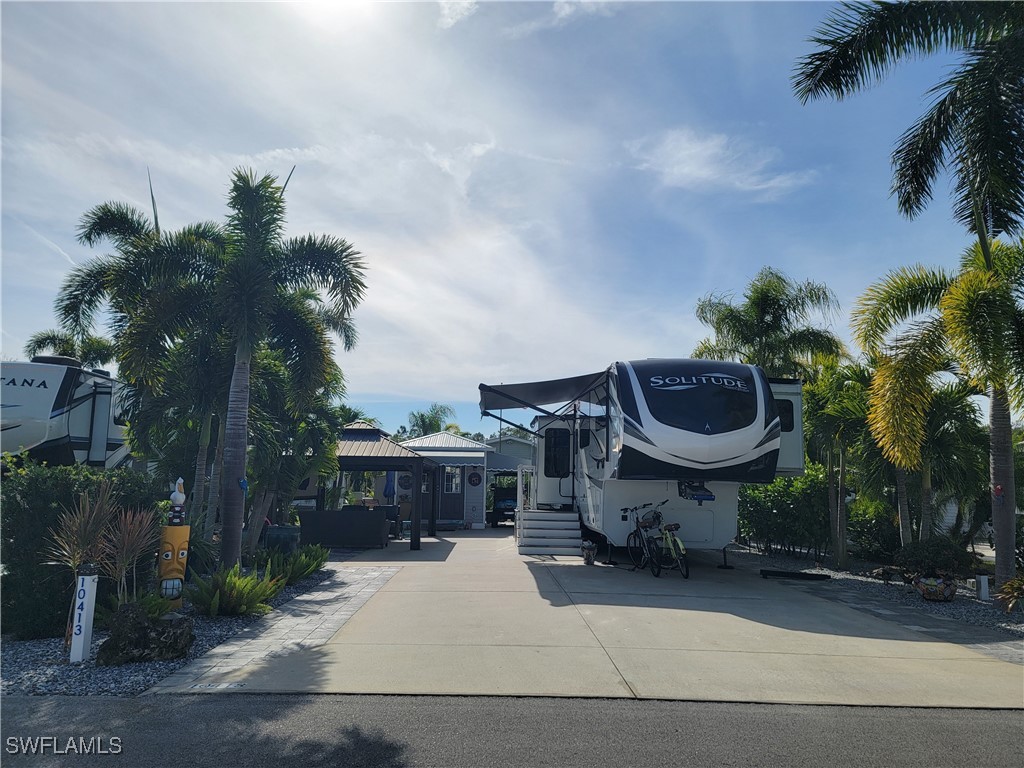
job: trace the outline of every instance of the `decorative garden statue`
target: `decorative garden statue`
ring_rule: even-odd
[[[163,528],[158,567],[159,589],[162,597],[172,600],[174,608],[180,608],[186,570],[190,530],[190,526],[185,525],[184,506],[186,498],[183,488],[183,479],[179,477],[170,498],[172,506],[167,525]]]

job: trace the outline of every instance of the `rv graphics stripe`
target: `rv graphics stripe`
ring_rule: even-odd
[[[779,419],[775,419],[777,420],[772,424],[767,433],[755,447],[755,449],[759,448],[776,439],[781,437],[781,424]]]
[[[63,414],[68,411],[85,402],[91,401],[94,395],[92,393],[78,397],[73,400],[65,407],[56,409],[51,412],[50,418],[54,418]]]
[[[630,419],[624,417],[623,425],[625,434],[649,445],[656,447],[655,443],[646,436],[634,425]]]

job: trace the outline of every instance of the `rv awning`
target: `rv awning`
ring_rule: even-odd
[[[529,408],[539,409],[543,406],[571,402],[579,400],[601,404],[607,396],[606,382],[608,370],[600,372],[562,379],[530,383],[491,385],[479,384],[481,394],[480,405],[482,414],[504,409]]]

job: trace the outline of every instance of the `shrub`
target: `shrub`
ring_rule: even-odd
[[[903,547],[896,555],[894,559],[895,564],[907,571],[921,576],[934,577],[941,575],[959,576],[973,573],[978,559],[961,545],[947,537],[941,536],[934,536],[924,541],[914,542]]]
[[[851,549],[859,558],[884,563],[891,563],[895,555],[901,548],[897,512],[890,504],[860,496],[848,506],[847,537],[851,545]]]
[[[208,578],[198,578],[190,585],[186,587],[186,594],[193,605],[198,612],[209,616],[262,614],[268,612],[271,607],[265,603],[281,592],[285,586],[283,577],[273,577],[268,568],[262,578],[255,573],[243,575],[240,566],[237,564],[230,569],[221,568]]]
[[[795,478],[778,478],[766,485],[745,485],[740,487],[739,502],[739,528],[742,536],[757,543],[763,551],[781,550],[792,553],[802,549],[812,553],[819,557],[826,551],[829,537],[827,486],[821,465],[809,464],[805,475]]]
[[[95,494],[104,480],[109,481],[113,503],[121,506],[147,508],[165,494],[163,485],[143,473],[129,469],[105,470],[79,465],[52,467],[24,459],[18,467],[5,460],[5,473],[0,490],[0,558],[5,570],[0,588],[0,621],[4,632],[20,638],[58,637],[64,630],[72,595],[72,579],[69,570],[47,555],[45,550],[51,542],[48,531],[58,529],[58,519],[62,511],[71,509],[83,493]],[[101,579],[101,593],[110,593],[112,586]]]
[[[1012,611],[1019,605],[1024,606],[1024,574],[1019,572],[1015,578],[1005,582],[995,597],[996,601],[1003,606],[1004,610],[1008,613]]]
[[[321,545],[307,545],[296,552],[286,555],[280,552],[264,550],[257,554],[257,563],[259,567],[266,567],[271,574],[285,578],[286,584],[291,585],[310,575],[323,567],[329,557],[330,551]]]

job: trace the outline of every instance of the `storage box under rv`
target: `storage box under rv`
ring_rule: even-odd
[[[481,386],[483,412],[492,416],[497,408],[530,407],[542,413],[531,423],[537,439],[534,499],[538,509],[576,510],[584,527],[605,536],[613,545],[622,546],[635,523],[622,509],[669,500],[661,509],[666,522],[680,522],[679,534],[689,549],[722,549],[737,536],[738,491],[742,483],[769,483],[776,477],[803,474],[804,456],[801,416],[801,382],[793,380],[769,380],[759,367],[736,363],[682,359],[651,359],[613,363],[606,371],[570,379],[515,385]],[[568,403],[554,412],[544,408],[553,403]]]

